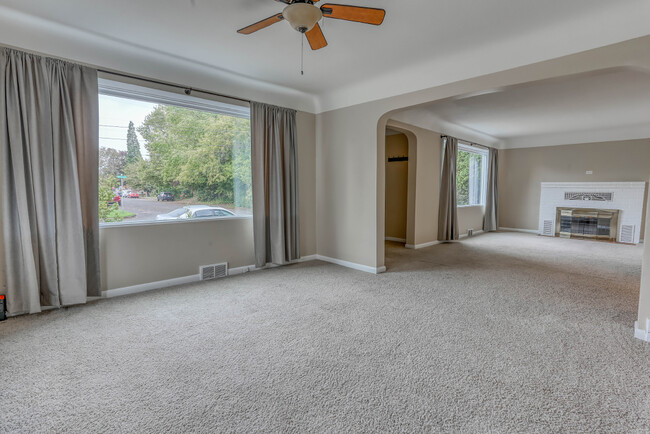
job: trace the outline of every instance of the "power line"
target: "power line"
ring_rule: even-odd
[[[100,127],[104,127],[119,128],[127,129],[129,127],[127,126],[111,125],[109,125],[99,124]]]

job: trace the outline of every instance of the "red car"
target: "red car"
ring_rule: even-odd
[[[128,198],[139,198],[139,193],[135,192],[132,192],[128,194]]]
[[[119,207],[120,205],[121,207],[121,197],[118,195],[117,195],[112,199],[113,200],[107,203],[110,205],[117,203]]]

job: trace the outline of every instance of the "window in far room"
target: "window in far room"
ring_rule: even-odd
[[[487,177],[487,170],[488,150],[470,145],[459,143],[458,147],[457,164],[457,206],[481,206],[485,205]]]

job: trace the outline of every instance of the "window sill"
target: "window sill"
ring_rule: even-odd
[[[253,218],[251,214],[250,216],[234,216],[210,218],[190,219],[168,220],[137,221],[131,222],[125,221],[121,222],[101,223],[99,224],[100,229],[113,229],[117,228],[149,226],[159,225],[182,224],[188,224],[205,222],[209,222],[239,220],[249,220]]]
[[[484,204],[479,204],[481,205],[457,205],[457,208],[477,208],[481,207],[481,208],[485,206]]]

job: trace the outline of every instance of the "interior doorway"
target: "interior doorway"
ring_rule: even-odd
[[[398,243],[404,246],[407,240],[408,205],[409,165],[409,140],[405,134],[387,127],[385,141],[386,150],[385,184],[385,238],[387,242]]]

